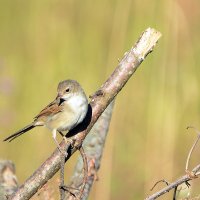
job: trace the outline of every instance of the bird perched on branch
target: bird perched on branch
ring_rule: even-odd
[[[53,102],[48,105],[35,117],[33,122],[3,140],[10,142],[19,136],[34,128],[38,126],[44,126],[51,130],[53,138],[57,146],[62,153],[60,146],[56,138],[57,131],[64,136],[63,131],[68,131],[72,129],[82,122],[85,117],[87,113],[88,107],[88,101],[86,95],[84,91],[78,82],[74,80],[64,80],[58,84],[57,91],[57,96]]]

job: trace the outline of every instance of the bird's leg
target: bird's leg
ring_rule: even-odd
[[[67,153],[61,149],[60,145],[56,138],[56,130],[55,128],[52,132],[52,135],[55,142],[60,152],[66,157],[67,157]]]
[[[65,143],[67,143],[71,145],[72,147],[74,143],[73,139],[67,138],[65,134],[64,135],[62,131],[58,131],[65,141]]]
[[[60,135],[64,138],[66,136],[61,132],[63,131],[58,131]]]

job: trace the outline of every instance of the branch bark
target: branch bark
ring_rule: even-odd
[[[161,36],[161,33],[151,28],[149,28],[144,31],[139,39],[131,50],[125,54],[121,61],[110,77],[107,80],[101,87],[100,90],[93,95],[90,102],[87,116],[84,122],[74,129],[69,132],[67,136],[69,136],[75,141],[73,147],[67,148],[68,154],[67,161],[71,156],[74,152],[78,150],[86,136],[89,132],[97,120],[106,108],[114,98],[117,95],[145,58],[153,49]],[[56,149],[50,157],[33,173],[17,191],[11,198],[13,200],[26,200],[31,198],[37,191],[40,188],[60,169],[61,156],[59,151]],[[63,140],[60,145],[62,149],[67,149],[64,147],[68,144]]]
[[[0,199],[3,200],[7,200],[6,196],[10,196],[12,193],[16,191],[18,186],[17,179],[15,173],[15,167],[12,161],[6,160],[0,160]]]

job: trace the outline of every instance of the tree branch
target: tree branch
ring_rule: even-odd
[[[183,183],[187,182],[194,179],[194,177],[190,177],[189,175],[185,175],[179,178],[175,181],[171,183],[167,186],[159,191],[150,196],[145,199],[146,200],[153,200],[157,198],[166,193],[175,188]],[[196,177],[197,179],[197,177],[200,173],[200,172],[196,172],[199,170],[200,170],[200,165],[196,166],[192,171],[194,174],[195,172]]]
[[[6,160],[0,160],[0,199],[3,200],[7,200],[7,196],[11,195],[12,193],[16,191],[18,186],[17,179],[15,173],[15,167],[12,161]]]
[[[130,51],[126,53],[117,67],[113,73],[101,87],[99,91],[93,96],[89,105],[88,113],[86,118],[83,123],[78,126],[74,129],[69,132],[68,136],[72,137],[75,142],[73,147],[67,149],[68,153],[67,161],[71,156],[74,152],[78,150],[86,136],[89,132],[97,120],[106,108],[114,98],[120,91],[148,54],[152,51],[161,35],[162,34],[151,28],[147,28],[143,33],[135,45]],[[10,199],[15,200],[24,200],[28,199],[36,193],[38,189],[42,187],[60,168],[61,156],[59,150],[56,149],[53,153],[25,182]],[[64,139],[61,143],[61,148],[65,149],[66,143]]]
[[[200,175],[200,171],[199,173],[200,168],[200,164],[198,165],[191,171],[188,170],[189,162],[189,161],[194,150],[199,140],[200,136],[200,132],[194,127],[187,127],[187,129],[190,128],[192,128],[197,132],[198,136],[191,148],[188,155],[186,162],[186,170],[185,168],[186,175],[182,176],[172,183],[168,183],[168,186],[167,186],[159,191],[148,197],[144,200],[153,200],[168,192],[173,189],[174,189],[173,199],[176,199],[176,194],[178,186],[184,183],[189,187],[190,185],[188,181],[198,178],[198,175]],[[155,186],[158,182],[154,185],[153,189]]]

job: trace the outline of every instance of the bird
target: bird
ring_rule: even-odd
[[[56,138],[57,132],[58,132],[64,137],[63,131],[67,131],[68,132],[82,122],[86,116],[88,109],[88,102],[87,97],[84,91],[81,86],[77,81],[71,79],[62,81],[58,84],[57,91],[57,95],[54,101],[49,104],[34,118],[33,122],[6,138],[3,140],[10,142],[23,134],[36,127],[41,126],[47,127],[52,133],[52,136],[59,150],[62,152],[59,144]]]

